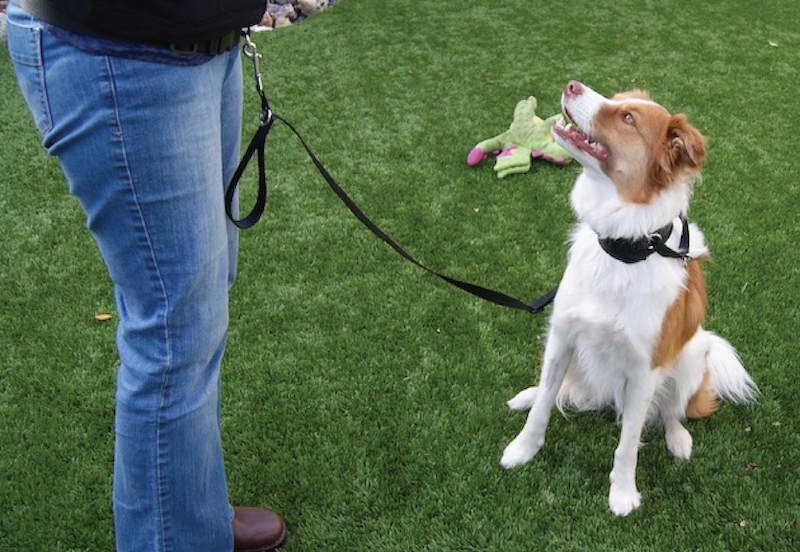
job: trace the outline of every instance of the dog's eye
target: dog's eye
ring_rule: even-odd
[[[625,112],[622,114],[622,118],[625,124],[627,124],[631,126],[635,126],[635,120],[631,112]]]

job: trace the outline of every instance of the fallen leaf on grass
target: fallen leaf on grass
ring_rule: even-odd
[[[109,320],[114,317],[113,316],[113,315],[105,313],[99,313],[101,314],[96,314],[94,317],[96,321],[104,322]]]

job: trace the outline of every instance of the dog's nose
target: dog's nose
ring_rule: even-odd
[[[582,84],[575,80],[569,82],[565,90],[565,96],[577,96],[581,94],[583,89]]]

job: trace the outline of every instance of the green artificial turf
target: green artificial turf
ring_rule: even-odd
[[[800,270],[797,149],[800,16],[795,0],[707,2],[574,0],[570,3],[380,0],[340,0],[333,8],[291,28],[256,36],[272,107],[299,129],[334,176],[373,219],[422,261],[446,274],[532,300],[557,282],[565,262],[565,241],[573,220],[566,198],[579,168],[536,162],[529,173],[497,180],[488,161],[470,168],[464,160],[474,144],[507,129],[516,101],[535,94],[542,117],[557,112],[559,93],[569,79],[579,79],[605,94],[640,86],[671,110],[685,113],[707,138],[708,158],[689,216],[702,227],[715,259],[705,265],[711,305],[705,326],[731,340],[763,392],[756,407],[726,404],[710,419],[689,423],[695,450],[690,463],[671,457],[660,429],[647,430],[637,474],[644,505],[625,519],[607,512],[608,475],[619,430],[609,414],[553,415],[544,448],[528,465],[507,472],[498,465],[502,449],[521,429],[525,416],[507,411],[504,401],[536,381],[545,319],[483,303],[410,265],[361,227],[327,188],[290,132],[277,126],[269,138],[269,204],[265,219],[241,236],[238,280],[232,292],[229,343],[223,366],[224,447],[232,503],[274,508],[284,516],[291,532],[286,551],[356,550],[365,551],[791,551],[800,548],[800,385],[797,381]],[[110,489],[112,466],[115,320],[98,322],[95,313],[114,313],[113,295],[102,262],[54,159],[46,157],[14,82],[6,49],[0,51],[0,550],[96,551],[113,549]],[[258,107],[247,66],[244,140],[255,130]],[[254,174],[247,173],[242,209],[254,197]]]

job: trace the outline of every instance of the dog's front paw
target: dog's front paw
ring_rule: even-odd
[[[687,460],[691,457],[693,441],[689,432],[681,424],[676,424],[675,426],[667,430],[666,435],[667,446],[671,453],[679,459]]]
[[[511,410],[518,411],[525,411],[531,409],[534,403],[537,393],[537,387],[530,387],[520,392],[506,403]]]
[[[641,505],[641,496],[635,487],[631,488],[625,489],[620,485],[616,485],[612,483],[609,496],[609,506],[612,513],[618,516],[626,516]]]
[[[509,469],[526,463],[534,457],[543,444],[543,440],[537,443],[530,440],[520,435],[511,442],[505,449],[501,460],[501,464],[504,468]]]

